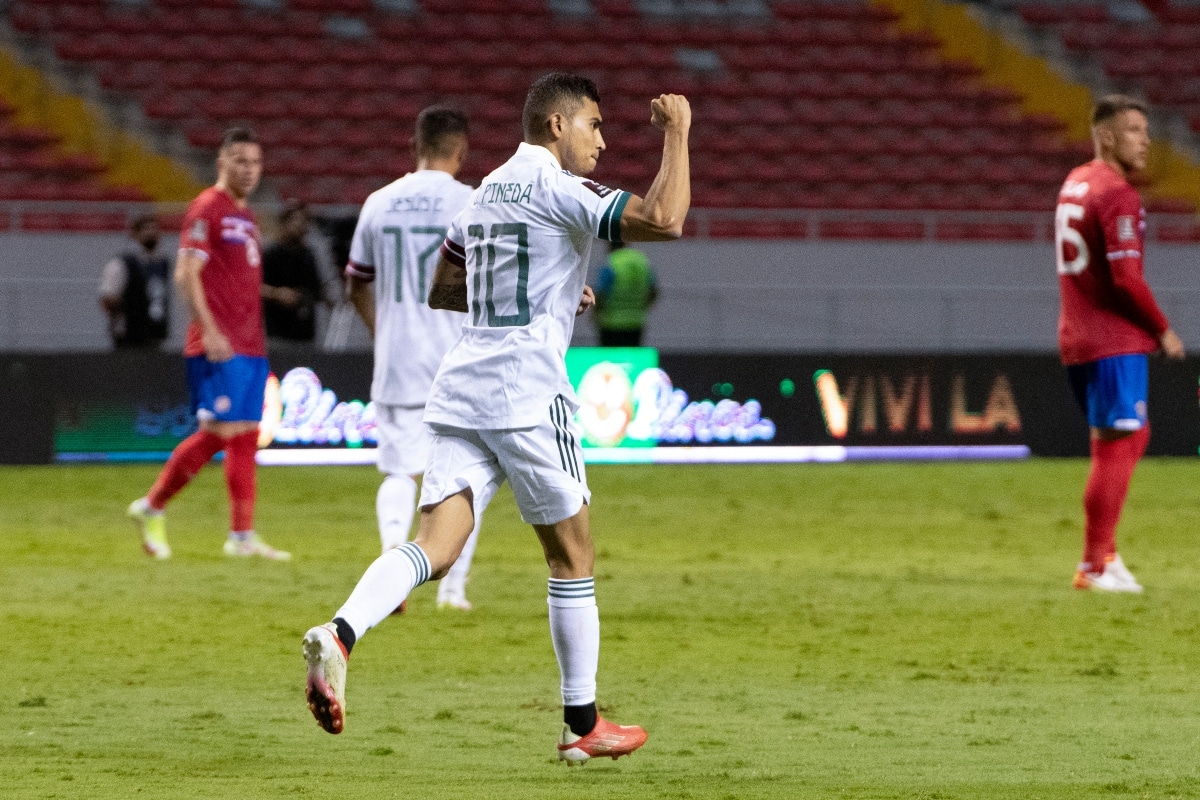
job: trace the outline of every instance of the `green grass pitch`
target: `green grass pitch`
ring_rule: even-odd
[[[1030,462],[736,467],[595,467],[590,470],[603,639],[599,701],[607,716],[647,727],[649,744],[630,758],[571,769],[554,761],[553,745],[559,726],[557,673],[547,631],[544,564],[506,489],[488,514],[469,591],[475,612],[436,612],[432,586],[417,590],[406,617],[389,619],[361,640],[350,663],[347,731],[336,738],[317,729],[304,704],[300,639],[308,626],[328,620],[377,551],[373,498],[380,476],[369,468],[260,469],[259,530],[269,542],[296,553],[291,564],[229,561],[219,551],[227,521],[221,471],[210,467],[171,507],[168,522],[175,559],[153,564],[144,557],[122,510],[153,479],[152,467],[62,467],[0,470],[0,613],[4,622],[0,732],[0,798],[501,798],[561,800],[578,798],[1200,798],[1200,569],[1200,462],[1147,460],[1136,477],[1119,538],[1126,561],[1148,588],[1144,596],[1104,596],[1068,588],[1079,550],[1084,460]]]

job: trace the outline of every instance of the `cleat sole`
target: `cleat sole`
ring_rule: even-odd
[[[322,644],[318,639],[306,637],[303,644],[303,651],[308,667],[306,687],[306,700],[310,711],[321,728],[331,734],[339,734],[344,728],[344,715],[343,710],[323,676],[321,666]]]

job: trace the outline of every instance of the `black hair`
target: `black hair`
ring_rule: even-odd
[[[259,141],[253,129],[243,126],[229,127],[224,133],[219,150],[223,152],[229,147],[235,144],[245,143],[258,144]]]
[[[439,157],[446,157],[450,155],[448,138],[454,136],[466,136],[469,131],[469,119],[465,113],[457,109],[444,106],[431,106],[421,111],[417,118],[415,128],[415,146],[419,154],[427,152]]]
[[[153,213],[141,213],[135,215],[129,220],[128,227],[130,233],[135,234],[143,227],[149,224],[160,225],[159,220],[157,215]]]
[[[567,73],[549,73],[537,79],[532,85],[527,95],[522,115],[523,130],[527,139],[536,140],[543,138],[543,127],[550,114],[559,113],[569,117],[575,114],[586,98],[599,104],[600,98],[595,82],[585,77]]]
[[[1097,101],[1092,111],[1091,120],[1092,125],[1100,124],[1114,118],[1119,114],[1128,110],[1135,110],[1140,112],[1144,115],[1148,115],[1148,106],[1142,101],[1136,98],[1120,94],[1112,94],[1103,97]]]

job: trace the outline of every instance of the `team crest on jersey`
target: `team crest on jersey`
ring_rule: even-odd
[[[1119,241],[1135,241],[1137,237],[1133,216],[1119,216],[1117,219],[1117,233]]]
[[[206,243],[208,238],[208,230],[207,221],[203,219],[198,219],[194,221],[188,235],[190,240],[194,242]]]
[[[602,198],[614,192],[615,190],[606,186],[591,181],[585,180],[581,184]]]

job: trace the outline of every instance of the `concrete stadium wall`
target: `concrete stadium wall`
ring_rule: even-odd
[[[83,351],[103,351],[111,348],[105,317],[99,306],[97,291],[104,264],[129,245],[123,234],[72,233],[48,234],[11,232],[0,234],[0,352]],[[176,292],[173,298],[171,335],[163,349],[181,351],[189,311]],[[327,241],[314,235],[311,241],[326,279],[333,279],[333,269],[329,261]],[[364,327],[356,319],[350,342],[354,348],[369,348],[369,339]],[[173,256],[178,246],[178,235],[163,235],[159,252]],[[321,309],[319,320],[322,332],[329,313]]]
[[[649,344],[671,351],[825,352],[1044,352],[1056,349],[1058,296],[1053,247],[1050,243],[757,241],[710,240],[644,245],[661,277],[661,298],[648,323]],[[1147,262],[1148,279],[1166,313],[1186,343],[1200,348],[1200,285],[1196,278],[1197,247],[1151,244]]]
[[[1055,349],[1057,294],[1052,245],[1042,243],[881,242],[686,240],[672,243],[643,245],[659,274],[662,297],[649,318],[647,343],[669,352],[1045,352]],[[0,351],[108,350],[105,322],[95,292],[104,262],[125,245],[120,234],[58,234],[0,233]],[[1200,286],[1195,279],[1196,246],[1151,243],[1147,266],[1150,283],[1185,344],[1200,348]],[[186,313],[177,297],[170,350],[180,346]],[[594,324],[588,316],[578,323],[575,345],[595,344]],[[347,345],[352,351],[370,346],[357,319]],[[332,277],[326,242],[314,237],[314,245]],[[165,252],[174,251],[175,237],[164,237]],[[597,265],[606,254],[599,243],[593,253]]]

